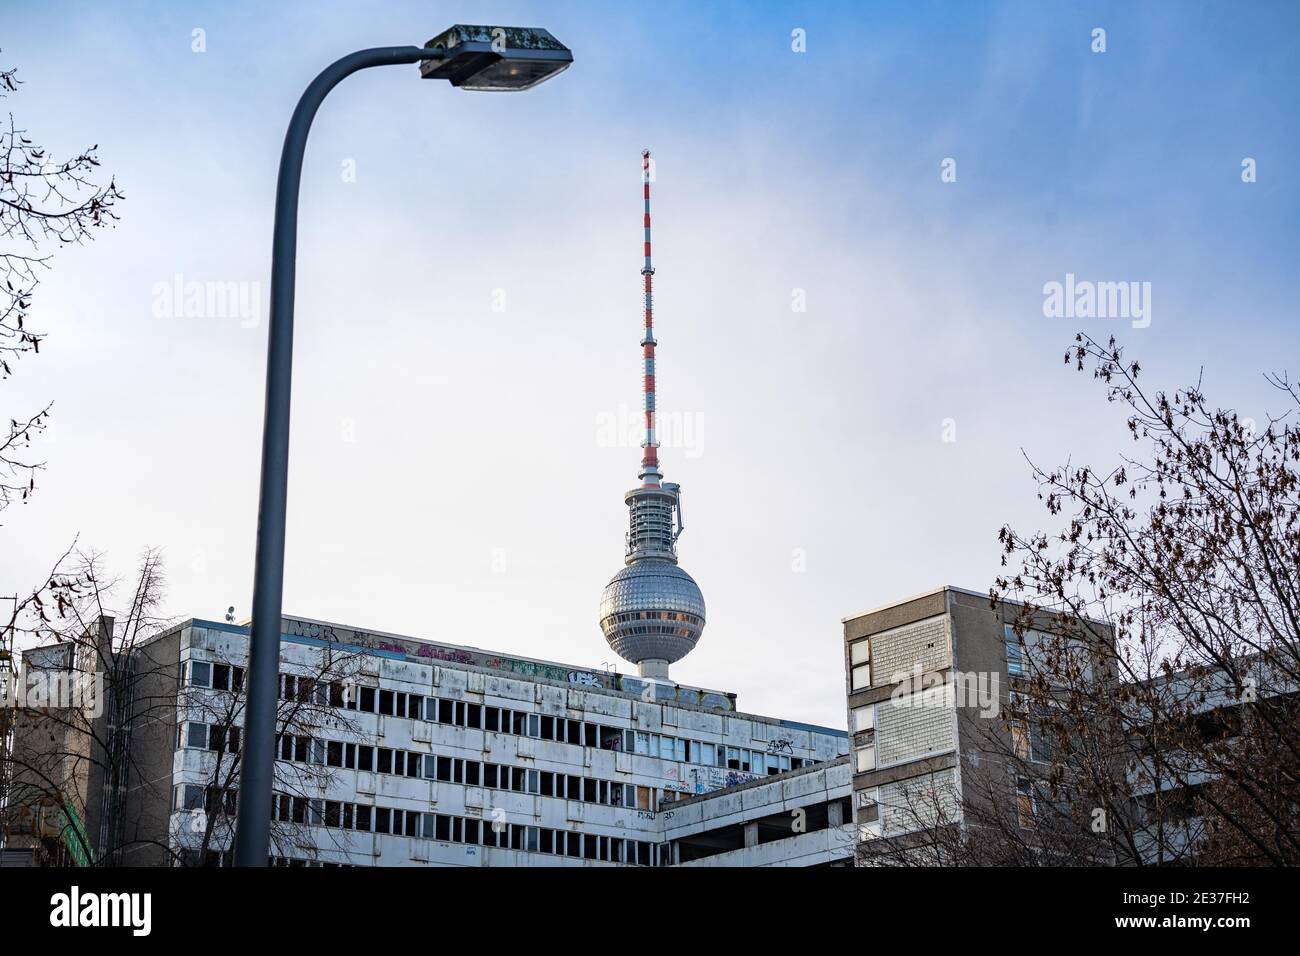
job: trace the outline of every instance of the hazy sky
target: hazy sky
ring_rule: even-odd
[[[47,469],[33,504],[8,510],[0,537],[0,592],[28,589],[76,534],[126,573],[147,544],[166,550],[170,613],[220,619],[228,605],[249,614],[263,395],[272,198],[284,125],[305,84],[332,59],[359,47],[420,43],[454,22],[544,25],[575,51],[572,69],[528,94],[474,94],[419,80],[415,66],[373,70],[351,77],[328,98],[311,133],[303,186],[285,612],[591,666],[614,660],[596,625],[599,592],[623,562],[624,491],[634,486],[640,449],[610,425],[639,415],[640,149],[653,149],[658,380],[665,477],[682,484],[687,525],[678,552],[708,601],[708,623],[698,649],[672,669],[677,681],[736,691],[742,710],[844,726],[841,617],[947,583],[984,590],[998,571],[997,528],[1044,524],[1026,460],[1110,464],[1128,445],[1119,415],[1089,377],[1065,371],[1061,358],[1076,328],[1119,336],[1157,384],[1176,386],[1203,371],[1210,397],[1261,420],[1272,398],[1260,372],[1297,365],[1297,9],[1289,4],[1098,3],[948,4],[76,3],[4,4],[0,62],[19,67],[23,88],[1,105],[59,156],[93,143],[125,193],[119,226],[85,249],[60,250],[30,315],[50,338],[1,390],[6,416],[56,400]],[[1149,323],[1044,316],[1044,285],[1076,279],[1150,283]],[[242,283],[252,315],[190,315],[169,290],[177,283]],[[1254,158],[1257,182],[1242,182],[1243,159]]]

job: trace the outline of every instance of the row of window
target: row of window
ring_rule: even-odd
[[[638,841],[481,819],[328,800],[311,799],[276,793],[273,805],[273,818],[287,822],[448,842],[640,865],[654,865],[655,845],[646,841]]]
[[[319,705],[567,743],[597,749],[625,752],[757,774],[773,775],[815,763],[789,754],[734,747],[665,735],[648,733],[560,717],[523,712],[507,708],[439,698],[337,681],[323,682],[310,677],[281,673],[279,689],[281,700],[311,702]],[[237,670],[242,684],[242,669],[196,661],[189,663],[192,682],[202,686],[217,686],[215,672],[218,667],[233,675]]]
[[[180,668],[180,683],[193,686],[230,691],[236,693],[241,692],[244,685],[245,669],[240,666],[196,660],[182,661]]]
[[[322,764],[333,767],[519,792],[613,806],[632,806],[633,798],[640,809],[650,809],[651,788],[547,771],[480,762],[464,758],[414,752],[356,743],[324,740],[297,735],[284,735],[279,738],[279,758],[286,761]]]
[[[240,750],[241,728],[236,725],[210,725],[203,722],[185,721],[178,724],[177,731],[177,748],[184,748],[210,750],[222,753],[238,754]]]
[[[278,793],[273,793],[272,820],[288,823],[508,849],[638,865],[655,865],[655,843],[640,841],[473,818]],[[210,814],[222,814],[233,819],[237,811],[236,790],[194,785],[177,786],[176,809],[191,810],[203,809]]]

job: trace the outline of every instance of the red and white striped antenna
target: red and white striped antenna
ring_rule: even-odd
[[[646,148],[642,152],[643,166],[642,170],[644,207],[644,264],[641,271],[644,282],[644,335],[642,341],[644,369],[644,404],[645,430],[642,446],[644,450],[640,476],[645,487],[658,487],[661,479],[657,454],[658,443],[655,427],[655,349],[656,343],[653,332],[653,302],[652,283],[654,271],[652,264],[651,241],[650,186],[651,177],[650,151]]]

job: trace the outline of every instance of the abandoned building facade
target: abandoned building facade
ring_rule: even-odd
[[[495,866],[604,865],[819,865],[852,863],[853,844],[845,732],[737,712],[734,695],[295,618],[284,619],[271,865]],[[94,855],[111,852],[124,865],[229,865],[236,812],[247,627],[190,619],[135,649],[125,717],[129,769],[118,794],[73,787]]]

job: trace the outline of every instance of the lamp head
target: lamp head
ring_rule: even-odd
[[[425,43],[425,49],[438,51],[438,55],[419,63],[422,78],[447,79],[455,86],[470,90],[509,91],[530,89],[565,70],[573,61],[572,52],[544,29],[535,28],[465,25],[457,24]]]

